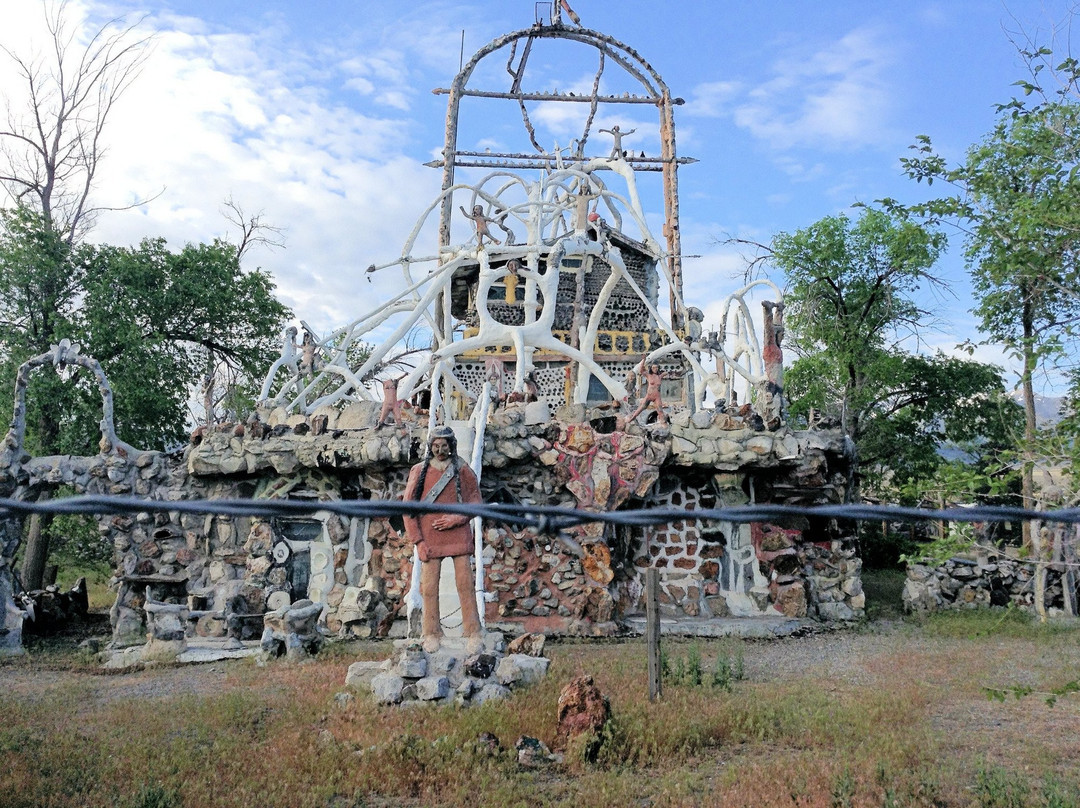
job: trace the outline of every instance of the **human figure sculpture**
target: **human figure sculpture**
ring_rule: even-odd
[[[689,307],[687,310],[687,340],[689,345],[693,346],[700,343],[702,332],[702,323],[704,319],[704,313],[696,307]]]
[[[657,413],[659,423],[665,426],[668,422],[667,416],[664,410],[661,395],[661,384],[666,379],[675,379],[679,378],[678,374],[670,373],[662,373],[658,365],[654,363],[649,365],[646,370],[645,359],[643,356],[637,374],[640,379],[644,380],[646,387],[646,392],[638,406],[627,420],[632,422],[651,404]]]
[[[510,213],[501,209],[496,209],[496,215],[493,221],[496,226],[505,233],[505,244],[509,246],[516,244],[516,237],[514,233],[506,224],[506,220]],[[475,214],[476,208],[473,209]]]
[[[488,223],[497,224],[496,220],[491,219],[484,214],[482,205],[475,205],[472,210],[471,214],[465,210],[461,205],[459,207],[463,215],[474,222],[478,242],[478,246],[483,246],[485,237],[497,245],[501,245],[501,241],[493,236],[488,227]]]
[[[387,424],[387,420],[392,414],[395,426],[400,426],[402,422],[401,411],[401,402],[398,396],[398,385],[405,377],[404,375],[397,378],[389,378],[382,381],[383,395],[383,402],[376,428],[382,427]]]
[[[785,333],[783,321],[784,304],[767,301],[763,301],[763,342],[762,357],[767,379],[778,386],[782,386],[783,356],[781,344]]]
[[[421,643],[429,654],[439,649],[443,635],[439,607],[439,585],[442,560],[447,557],[453,558],[467,654],[477,653],[482,647],[481,629],[469,556],[473,550],[473,533],[469,517],[456,514],[433,513],[420,516],[405,516],[404,521],[408,537],[415,545],[421,562],[420,591],[422,599],[422,618]],[[404,500],[428,503],[481,503],[477,479],[471,468],[458,457],[456,437],[450,427],[443,426],[432,429],[426,459],[412,467],[404,494]]]
[[[636,132],[636,128],[624,132],[620,130],[620,126],[616,124],[610,129],[598,129],[599,132],[611,134],[613,138],[613,146],[609,158],[612,159],[621,158],[624,154],[622,146],[622,138]]]
[[[310,380],[319,369],[318,365],[317,348],[318,347],[312,334],[309,330],[305,328],[304,336],[302,341],[301,350],[301,357],[299,369],[300,374]]]
[[[783,322],[784,303],[763,302],[763,341],[762,356],[766,378],[764,387],[765,397],[764,418],[767,426],[773,430],[781,424],[783,405],[783,355],[781,343],[785,333]]]

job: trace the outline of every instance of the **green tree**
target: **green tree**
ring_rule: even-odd
[[[950,223],[965,235],[965,252],[978,303],[976,308],[986,340],[1006,346],[1021,362],[1020,384],[1025,412],[1022,476],[1023,506],[1035,508],[1034,471],[1041,453],[1034,387],[1036,376],[1046,369],[1074,360],[1077,326],[1080,321],[1080,267],[1077,262],[1080,235],[1080,105],[1064,101],[1041,102],[1029,107],[1015,100],[1003,106],[993,132],[969,150],[964,161],[954,167],[934,151],[930,139],[921,135],[913,148],[917,155],[903,160],[908,175],[919,181],[941,181],[950,188],[950,194],[911,209],[931,221]],[[1025,543],[1039,553],[1038,531],[1025,524]]]
[[[136,248],[70,244],[34,212],[21,208],[2,212],[0,238],[0,383],[10,412],[16,368],[28,358],[45,352],[63,337],[76,342],[101,363],[114,388],[116,426],[121,438],[141,448],[159,448],[184,436],[189,422],[187,403],[205,377],[207,367],[221,363],[233,369],[240,383],[252,388],[273,358],[280,328],[291,312],[274,298],[272,280],[263,271],[243,271],[237,248],[223,241],[169,250],[163,240],[146,240]],[[27,394],[27,449],[36,454],[94,454],[97,450],[100,398],[92,382],[76,370],[64,381],[53,373],[34,373]],[[48,521],[31,522],[24,561],[24,586],[39,587],[49,546]]]
[[[258,380],[277,352],[281,327],[291,312],[274,298],[272,278],[260,270],[243,271],[237,247],[220,240],[208,244],[188,245],[176,252],[169,250],[163,239],[144,240],[138,248],[98,247],[84,252],[83,302],[73,319],[85,350],[101,362],[115,389],[117,430],[134,444],[153,446],[183,438],[192,393],[205,381],[207,368],[222,363],[241,381]]]
[[[777,234],[768,250],[771,262],[784,271],[788,282],[785,297],[789,343],[798,357],[784,377],[793,416],[807,418],[813,409],[836,419],[857,447],[861,487],[878,495],[894,497],[918,480],[930,478],[944,461],[938,451],[945,442],[980,439],[978,435],[996,435],[1006,428],[1015,408],[1006,403],[999,369],[992,366],[942,355],[929,356],[904,351],[904,341],[916,338],[931,316],[915,303],[915,295],[923,285],[938,283],[929,272],[945,244],[943,234],[878,210],[864,209],[856,222],[843,215],[827,217],[798,232]]]

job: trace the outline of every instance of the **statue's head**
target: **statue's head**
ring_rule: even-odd
[[[429,456],[437,458],[441,460],[450,458],[457,454],[457,439],[452,429],[446,425],[433,428],[429,436],[428,444]]]

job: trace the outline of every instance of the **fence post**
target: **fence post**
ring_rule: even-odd
[[[646,634],[648,663],[649,697],[650,701],[657,701],[661,695],[659,595],[659,571],[655,568],[647,568],[646,573]]]

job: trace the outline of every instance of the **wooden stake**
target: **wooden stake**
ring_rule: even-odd
[[[646,607],[647,611],[646,632],[648,663],[649,697],[650,701],[657,701],[661,695],[660,643],[659,596],[659,571],[655,568],[648,568],[646,572]]]

